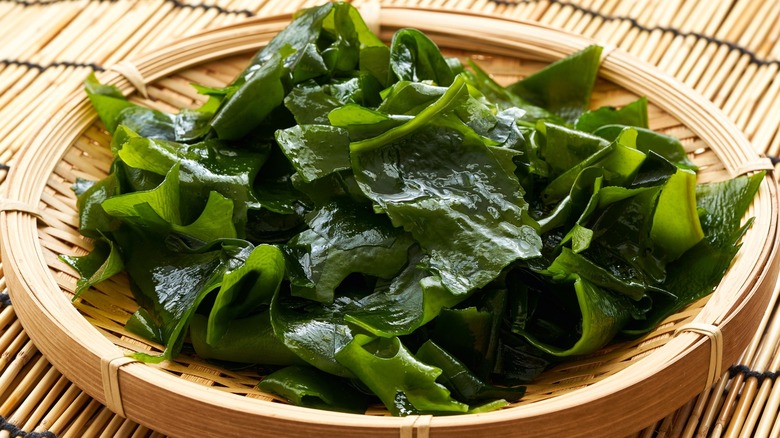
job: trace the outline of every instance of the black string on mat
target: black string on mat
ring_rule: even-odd
[[[37,70],[41,72],[51,68],[62,67],[75,67],[73,68],[87,67],[97,71],[104,71],[105,69],[100,65],[93,63],[87,63],[67,61],[58,61],[47,64],[33,63],[35,62],[13,59],[0,59],[0,65],[11,66],[18,66]]]
[[[4,308],[11,305],[11,302],[10,297],[7,291],[3,291],[5,292],[0,293],[0,308]]]
[[[756,54],[747,48],[734,43],[719,39],[715,37],[696,32],[684,32],[676,28],[660,26],[646,26],[639,23],[637,19],[627,16],[617,16],[609,15],[563,0],[545,0],[552,4],[557,4],[563,6],[568,7],[587,15],[600,18],[606,21],[626,21],[639,30],[648,32],[659,31],[682,37],[693,37],[712,43],[728,47],[731,51],[736,51],[742,55],[748,56],[750,62],[762,66],[776,65],[780,67],[780,60],[777,59],[769,60],[759,58]],[[521,4],[528,4],[539,3],[539,0],[489,0],[496,4],[510,6]]]
[[[177,0],[164,0],[165,2],[173,4],[176,8],[188,8],[195,9],[214,10],[223,14],[229,14],[244,15],[248,17],[253,17],[255,13],[247,9],[233,9],[225,8],[215,4],[193,3]],[[74,2],[74,0],[0,0],[0,3],[13,3],[24,7],[39,6],[44,6],[56,4]],[[92,0],[103,3],[116,3],[123,0]]]
[[[74,0],[0,0],[0,3],[13,3],[18,5],[27,7],[34,6],[45,6],[54,4],[63,3],[74,2]],[[91,0],[94,1],[104,3],[114,3],[122,0]]]
[[[545,0],[550,3],[568,7],[587,15],[600,18],[606,21],[627,21],[634,27],[640,30],[648,32],[659,31],[683,37],[692,37],[727,47],[731,50],[748,57],[751,63],[761,66],[775,65],[780,66],[780,60],[775,59],[771,60],[761,59],[752,51],[740,45],[697,32],[684,32],[676,28],[661,26],[646,26],[639,23],[637,19],[629,16],[617,16],[609,15],[563,0]],[[210,10],[214,10],[222,14],[229,14],[244,15],[248,17],[255,17],[255,13],[247,9],[230,9],[214,4],[194,3],[178,0],[163,0],[178,8],[184,8]],[[23,6],[38,6],[69,2],[74,0],[0,0],[0,2],[8,2]],[[0,60],[0,64],[11,65],[21,65],[42,70],[47,67],[25,61],[13,60]],[[539,3],[540,0],[489,0],[496,4],[511,6],[519,4],[528,4]],[[70,63],[65,62],[59,65],[92,66],[95,64]],[[117,2],[123,0],[97,0],[101,2]]]
[[[0,430],[8,432],[11,438],[57,438],[55,434],[49,431],[41,432],[26,432],[22,430],[17,426],[13,424],[8,421],[2,416],[0,416]]]
[[[734,378],[738,374],[744,374],[746,378],[752,377],[757,379],[759,384],[761,384],[765,378],[774,381],[780,376],[780,372],[776,372],[768,371],[761,372],[753,370],[746,365],[742,364],[732,365],[729,370],[729,374],[730,378]]]
[[[248,17],[252,17],[255,16],[254,12],[247,9],[231,9],[225,8],[215,4],[195,3],[184,2],[179,0],[165,0],[166,2],[171,3],[178,8],[188,8],[195,9],[214,10],[220,13],[225,14],[229,14],[244,15]]]

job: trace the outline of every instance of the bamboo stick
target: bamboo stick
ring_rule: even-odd
[[[707,405],[701,419],[697,434],[700,436],[707,436],[710,430],[714,425],[724,401],[723,394],[729,380],[728,372],[724,375],[723,375],[710,392],[704,392],[699,396],[707,400]],[[717,435],[717,426],[712,434],[713,437]]]
[[[49,365],[47,361],[43,361],[41,367],[41,371],[45,374],[36,382],[29,382],[35,385],[32,389],[22,400],[22,402],[9,418],[9,421],[13,424],[20,424],[23,430],[27,429],[28,423],[35,422],[35,417],[31,416],[36,410],[36,406],[39,406],[61,376],[59,372]],[[33,376],[32,371],[26,376]],[[24,388],[20,384],[18,388]]]
[[[758,372],[765,372],[775,351],[776,345],[780,339],[780,309],[775,309],[773,317],[766,331],[761,338],[761,345],[756,356],[751,362],[750,368]],[[737,405],[735,414],[726,433],[726,437],[733,437],[737,436],[748,416],[749,409],[757,391],[758,382],[755,377],[746,379],[745,387],[742,389],[740,399]],[[776,296],[780,287],[775,287],[774,294]]]
[[[656,44],[648,44],[642,54],[642,58],[655,65],[659,65],[663,57],[675,53],[679,48],[679,44],[675,45],[675,43],[679,43],[684,38],[677,38],[672,32],[664,32],[658,40]],[[674,15],[669,23],[671,28],[679,29],[683,33],[690,32],[693,25],[689,24],[697,18],[694,15],[695,8],[701,3],[698,1],[687,1],[682,3],[682,6],[678,13]]]
[[[129,420],[125,419],[117,430],[116,435],[129,438],[135,437],[139,430],[147,432],[147,435],[152,433],[148,429],[144,428],[138,424]]]
[[[626,48],[622,41],[624,37],[632,28],[630,22],[622,20],[612,20],[606,22],[595,35],[596,39],[607,41],[625,50]],[[614,12],[615,16],[624,16],[635,17],[649,4],[646,2],[620,2]]]
[[[722,88],[726,76],[731,75],[740,76],[749,62],[748,56],[738,54],[735,50],[730,52],[723,63],[710,65],[700,80],[700,88],[705,97],[712,98],[718,88]],[[757,47],[756,41],[764,41],[770,29],[776,26],[778,14],[780,14],[780,3],[774,2],[757,2],[763,6],[756,13],[762,19],[753,21],[745,30],[737,42],[741,46],[749,49]],[[727,48],[720,48],[725,52]]]
[[[746,129],[747,133],[751,136],[753,141],[757,148],[770,154],[777,155],[779,151],[777,146],[772,146],[771,140],[774,136],[777,140],[778,127],[780,124],[780,111],[774,108],[777,104],[780,93],[780,75],[777,74],[778,68],[773,66],[774,78],[771,84],[763,95],[756,109],[756,113],[763,116],[763,118],[755,117],[748,125]]]
[[[65,57],[69,47],[72,52],[81,49],[81,46],[75,46],[75,43],[79,41],[81,35],[86,29],[88,34],[93,34],[89,30],[91,27],[92,23],[99,23],[99,27],[103,25],[101,20],[106,8],[106,4],[93,2],[89,2],[79,14],[53,38],[53,40],[30,58],[34,62],[45,64],[51,59],[56,59],[61,55]],[[87,40],[88,43],[96,41],[96,39]]]
[[[647,8],[644,14],[636,19],[645,27],[650,28],[658,27],[661,23],[667,22],[669,18],[673,16],[677,13],[680,6],[679,1],[666,1],[661,8],[659,4],[655,4],[653,8]],[[649,32],[635,27],[632,31],[634,36],[631,41],[628,49],[629,53],[634,55],[641,59],[647,59],[641,55],[646,49],[646,47],[655,47],[655,41],[660,37],[661,31],[655,30]]]
[[[675,416],[675,421],[673,426],[669,434],[669,438],[678,438],[682,436],[687,422],[689,421],[690,415],[694,408],[696,403],[696,398],[690,401],[679,410],[677,412]]]
[[[708,46],[708,42],[691,37],[686,37],[686,43],[690,45],[690,49],[680,54],[667,66],[662,63],[661,67],[672,74],[676,77],[684,80],[688,77],[696,62],[701,59],[705,50]],[[738,16],[743,14],[749,2],[745,0],[739,0],[733,5],[728,2],[718,2],[719,9],[714,10],[718,13],[707,21],[704,21],[700,31],[705,34],[709,35],[713,35],[720,29],[727,29],[732,27]],[[710,2],[702,2],[705,11],[701,11],[705,17],[708,10],[712,10]],[[719,39],[722,35],[716,35]],[[668,69],[664,67],[672,67]]]
[[[651,438],[655,436],[658,428],[661,422],[657,422],[652,425],[641,432],[637,435],[640,438]]]
[[[93,436],[97,437],[103,435],[103,433],[108,432],[108,436],[113,436],[115,429],[111,427],[112,419],[117,416],[112,412],[98,403],[95,408],[95,414],[89,416],[88,421],[84,423],[84,427],[83,436]]]
[[[571,23],[567,26],[567,30],[577,34],[585,34],[585,30],[592,21],[594,16],[583,12],[577,11]],[[604,8],[604,4],[606,0],[595,0],[586,6],[592,10],[600,10]]]
[[[128,59],[138,55],[147,48],[141,44],[155,28],[159,27],[162,20],[169,14],[172,7],[169,3],[156,2],[152,6],[144,8],[137,6],[133,8],[134,14],[137,20],[131,24],[126,26],[132,30],[122,44],[117,45],[116,49],[110,52],[103,62],[106,65],[113,65],[123,59]]]
[[[26,421],[23,427],[23,430],[32,430],[42,432],[48,430],[48,424],[45,423],[45,418],[47,413],[56,402],[60,396],[62,392],[67,386],[69,382],[64,376],[60,375],[56,383],[49,388],[48,392],[43,401],[38,404],[35,410]],[[51,369],[54,370],[53,366]]]
[[[579,9],[574,7],[576,5],[570,5],[569,7],[571,10],[564,15],[555,19],[554,22],[558,23],[556,27],[569,31],[575,26],[576,26],[584,15],[583,11]],[[589,1],[585,1],[577,5],[583,8],[588,9],[592,9]]]
[[[46,428],[59,436],[63,431],[69,427],[75,415],[89,399],[89,396],[84,393],[77,387],[70,382],[65,391],[41,422],[41,426]]]
[[[17,344],[24,341],[25,336],[22,330],[21,322],[17,319],[6,329],[5,329],[0,337],[0,349],[3,353],[0,357],[0,369],[4,368],[9,359],[9,351],[16,351],[9,347],[13,344]]]
[[[14,358],[4,370],[2,376],[0,376],[0,394],[5,393],[14,380],[34,354],[38,351],[31,341],[27,341],[22,349],[17,353]]]
[[[43,35],[37,40],[33,38],[29,38],[23,39],[32,42],[29,46],[16,46],[18,41],[4,43],[3,47],[15,47],[14,53],[3,54],[4,57],[12,59],[29,59],[36,53],[44,48],[54,36],[70,23],[79,14],[79,8],[75,7],[53,9],[54,14],[47,14],[43,16],[45,25],[31,26],[23,19],[19,19],[18,23],[29,29],[43,29],[40,31]],[[6,93],[29,69],[15,66],[8,66],[0,71],[0,106],[4,106],[9,101]],[[22,47],[25,49],[18,50]]]
[[[545,13],[552,3],[545,1],[541,1],[528,7],[528,14],[526,17],[526,19],[534,21],[540,21],[541,18]]]
[[[748,432],[752,432],[754,428],[758,425],[754,436],[768,436],[770,432],[770,427],[778,411],[777,406],[778,402],[777,397],[774,393],[778,391],[775,379],[765,379],[762,384],[759,393],[756,398],[751,404],[751,410],[739,436],[749,436]],[[767,350],[772,349],[772,360],[767,369],[775,372],[780,369],[780,356],[777,349],[779,344],[778,337],[773,334],[772,329],[777,330],[777,326],[773,325],[769,330],[773,336],[766,336]],[[776,313],[775,320],[780,319],[780,314]]]
[[[592,19],[584,31],[583,34],[592,38],[597,39],[598,34],[601,30],[602,26],[604,25],[605,21],[602,17],[598,16],[592,18]],[[617,0],[608,0],[604,7],[605,14],[612,15],[617,15],[617,9],[621,3]]]
[[[769,409],[765,409],[765,405],[771,392],[772,382],[768,380],[764,380],[760,385],[758,392],[750,405],[750,409],[738,435],[740,437],[764,437],[768,435],[768,431],[764,430],[754,431],[759,422],[771,422],[777,412]]]
[[[688,438],[693,437],[695,433],[703,414],[706,407],[707,396],[704,394],[700,394],[696,399],[695,403],[692,410],[687,423],[682,433],[682,437]]]
[[[85,397],[86,406],[81,409],[75,417],[72,422],[68,424],[68,428],[61,435],[62,438],[78,438],[86,435],[86,430],[92,420],[94,415],[102,406],[98,401],[89,398],[86,393],[82,393]]]
[[[769,151],[766,153],[776,156],[780,153],[780,133],[775,133],[774,137],[772,141],[767,149]]]
[[[731,378],[728,383],[728,392],[723,403],[723,407],[718,416],[715,427],[720,433],[727,428],[733,418],[734,413],[739,399],[741,389],[744,383],[744,375],[738,373],[736,376]],[[750,355],[745,354],[743,359]]]
[[[754,117],[755,109],[765,90],[761,88],[762,83],[754,79],[755,77],[754,73],[757,69],[754,64],[743,73],[744,80],[753,79],[753,84],[750,88],[743,91],[741,100],[739,99],[739,106],[735,108],[730,116],[739,128],[745,130]]]
[[[20,378],[13,389],[0,406],[0,412],[10,412],[17,407],[27,396],[33,386],[32,383],[50,366],[47,360],[41,356],[37,356],[36,360],[30,362],[32,366],[28,368],[26,373],[19,373]],[[26,365],[28,363],[23,361],[18,363]]]
[[[752,63],[746,67],[746,72],[740,75],[734,74],[730,75],[726,80],[722,88],[718,89],[716,94],[711,98],[715,104],[722,108],[725,113],[729,115],[733,119],[740,107],[748,106],[743,102],[746,98],[745,94],[753,92],[753,90],[761,90],[765,88],[769,79],[761,74],[761,68],[757,68],[755,64]],[[752,113],[756,109],[751,107],[750,110]]]
[[[129,56],[144,52],[156,47],[160,44],[164,44],[172,39],[171,32],[174,20],[180,19],[181,15],[188,12],[183,12],[177,11],[173,14],[173,6],[169,3],[163,3],[158,10],[161,17],[157,18],[158,25],[149,29],[145,29],[143,36],[136,44],[137,48],[128,54]]]
[[[0,312],[0,330],[7,330],[7,327],[12,324],[16,321],[16,316],[12,306],[5,306]],[[4,277],[0,277],[0,290],[7,291],[4,285]],[[1,264],[0,266],[0,272],[1,270]]]
[[[146,436],[152,437],[154,434],[149,429],[142,426],[138,426],[138,427],[133,433],[131,437],[132,438],[137,438],[148,437]]]
[[[762,122],[761,118],[756,119],[753,115],[758,111],[757,107],[761,101],[767,99],[767,93],[771,91],[771,83],[777,71],[777,65],[775,64],[758,67],[752,63],[741,76],[737,90],[728,99],[723,106],[724,110],[734,118],[738,125],[745,130],[747,135],[751,136],[755,130],[756,124]],[[770,111],[764,114],[771,117],[774,113]]]
[[[565,7],[559,3],[552,3],[545,12],[544,14],[538,21],[542,23],[555,26],[553,22],[558,15],[562,15],[561,11],[563,10],[568,13],[572,12],[570,7]]]

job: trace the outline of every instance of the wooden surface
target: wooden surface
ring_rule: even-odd
[[[384,1],[388,5],[451,9],[493,14],[509,18],[532,20],[578,33],[625,50],[675,76],[717,104],[752,141],[756,151],[777,155],[780,146],[780,61],[780,1],[588,1],[574,2],[524,1],[439,1]],[[317,2],[277,1],[219,1],[206,4],[159,0],[77,1],[48,1],[44,2],[0,1],[0,112],[0,162],[13,166],[33,127],[57,108],[63,98],[80,87],[81,82],[90,69],[103,70],[124,58],[133,57],[176,39],[209,28],[216,28],[255,17],[286,12]],[[16,317],[13,305],[5,305],[0,315],[0,414],[5,419],[0,437],[29,431],[60,436],[153,436],[157,433],[117,416],[77,388],[52,367],[29,340]],[[773,297],[761,322],[761,329],[735,368],[714,389],[697,397],[677,412],[639,434],[643,436],[741,436],[778,434],[777,413],[780,402],[780,386],[774,383],[780,357],[775,351],[780,331],[780,317],[775,317]],[[6,289],[5,278],[0,276],[0,289]]]

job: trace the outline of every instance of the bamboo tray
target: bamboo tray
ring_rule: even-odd
[[[714,294],[671,317],[649,335],[634,341],[612,345],[595,355],[548,371],[529,387],[527,397],[506,409],[491,413],[449,417],[412,416],[403,418],[388,417],[383,409],[373,408],[365,415],[342,414],[288,406],[253,388],[260,377],[255,370],[230,371],[184,354],[176,361],[153,366],[125,360],[125,352],[161,349],[124,331],[123,324],[136,308],[125,277],[114,278],[84,293],[77,302],[71,303],[76,277],[56,256],[61,253],[84,254],[92,244],[78,234],[75,198],[69,187],[77,177],[95,179],[105,175],[110,163],[109,140],[83,92],[78,92],[43,126],[27,145],[8,180],[0,211],[0,230],[4,268],[17,314],[37,347],[68,379],[116,412],[160,432],[177,436],[228,435],[282,436],[316,434],[323,436],[493,436],[520,433],[524,436],[618,436],[635,432],[668,414],[711,385],[746,347],[760,320],[779,272],[774,262],[778,215],[777,188],[771,177],[765,179],[748,213],[757,219],[744,238],[742,250]],[[607,47],[592,106],[625,104],[644,94],[650,100],[650,127],[680,138],[700,169],[700,181],[714,181],[773,167],[755,153],[740,132],[713,105],[684,86],[626,54]],[[138,102],[163,110],[197,105],[199,98],[188,84],[220,85],[232,80],[253,53],[287,24],[289,15],[254,20],[193,36],[116,69],[99,76],[102,81],[114,84]],[[427,33],[443,48],[460,56],[472,56],[501,82],[513,80],[592,43],[586,39],[539,25],[474,15],[388,7],[372,16],[385,39],[400,27],[416,27]],[[702,327],[709,337],[695,331]]]

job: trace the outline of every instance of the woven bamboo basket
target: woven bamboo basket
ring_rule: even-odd
[[[77,278],[56,256],[60,254],[85,254],[92,244],[78,233],[75,199],[70,187],[76,178],[98,179],[106,175],[110,164],[109,137],[83,93],[78,92],[45,123],[27,145],[8,179],[0,211],[3,268],[17,313],[31,339],[53,365],[95,399],[124,416],[163,433],[176,436],[289,436],[293,435],[405,437],[450,436],[618,436],[636,432],[673,411],[710,386],[741,355],[757,327],[779,273],[774,263],[778,216],[777,188],[771,176],[765,179],[748,213],[757,219],[743,239],[743,247],[715,293],[671,317],[644,338],[608,346],[594,355],[550,369],[529,387],[525,399],[497,412],[449,417],[390,417],[383,408],[373,407],[364,415],[334,413],[290,406],[254,388],[261,376],[256,369],[227,370],[183,353],[176,361],[153,365],[134,362],[124,357],[130,351],[160,351],[160,347],[124,331],[124,323],[137,308],[125,277],[118,276],[87,291],[72,303]],[[709,102],[681,84],[623,52],[607,47],[592,104],[621,106],[643,95],[649,98],[651,128],[679,137],[700,169],[699,180],[708,183],[773,167],[756,153],[739,131]],[[239,73],[251,56],[289,22],[290,15],[251,20],[194,36],[99,75],[101,81],[116,85],[135,101],[165,111],[201,103],[190,83],[222,86]],[[385,39],[400,27],[415,27],[427,33],[449,54],[474,58],[500,82],[511,82],[593,42],[587,39],[539,25],[476,15],[418,9],[388,8],[365,15]]]

